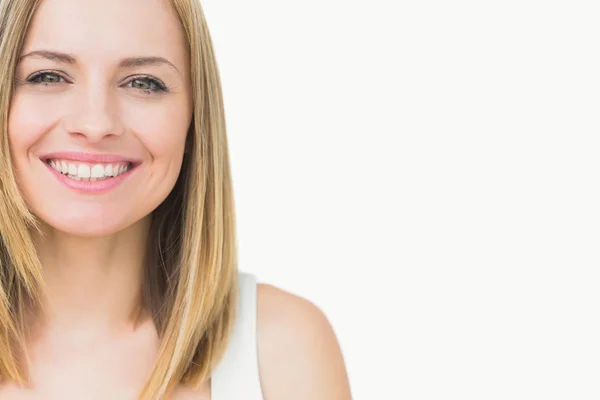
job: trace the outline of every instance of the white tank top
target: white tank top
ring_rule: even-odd
[[[239,294],[237,308],[237,318],[234,324],[230,340],[220,364],[215,368],[211,377],[211,400],[263,400],[259,376],[257,345],[257,280],[255,275],[244,272],[239,272]]]

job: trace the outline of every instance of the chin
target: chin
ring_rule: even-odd
[[[92,214],[86,213],[76,212],[76,210],[71,210],[56,214],[51,217],[47,215],[38,215],[44,226],[46,231],[81,237],[106,237],[123,231],[136,225],[140,222],[129,218],[124,218],[117,214],[103,213]]]

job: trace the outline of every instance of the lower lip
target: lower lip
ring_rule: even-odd
[[[66,176],[59,172],[46,162],[42,161],[58,180],[67,187],[78,192],[96,194],[105,193],[117,187],[128,178],[130,177],[133,172],[137,169],[137,165],[126,172],[116,177],[98,181],[77,181]]]

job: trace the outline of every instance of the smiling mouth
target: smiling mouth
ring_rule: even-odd
[[[109,180],[124,174],[136,167],[130,162],[102,163],[89,163],[60,160],[48,159],[43,161],[64,176],[76,181],[98,181]]]

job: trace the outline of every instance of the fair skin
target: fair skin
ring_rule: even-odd
[[[31,210],[41,219],[46,237],[35,237],[49,294],[31,322],[28,346],[31,364],[31,389],[22,389],[10,383],[0,385],[0,399],[131,399],[142,388],[158,350],[158,335],[150,317],[141,307],[140,290],[150,213],[168,196],[179,174],[192,112],[189,63],[183,30],[171,9],[163,1],[137,0],[44,0],[36,13],[26,37],[21,59],[16,72],[17,81],[9,115],[9,140],[19,186]],[[258,361],[264,398],[268,400],[322,399],[350,400],[350,390],[341,350],[332,328],[324,314],[310,302],[270,285],[258,284]],[[78,193],[57,180],[44,160],[49,153],[71,150],[91,154],[115,154],[135,160],[135,167],[121,185],[102,194]],[[175,399],[210,399],[210,382],[197,390],[181,387],[173,394]],[[135,57],[158,57],[164,61],[149,63]],[[168,91],[158,90],[162,83]]]

